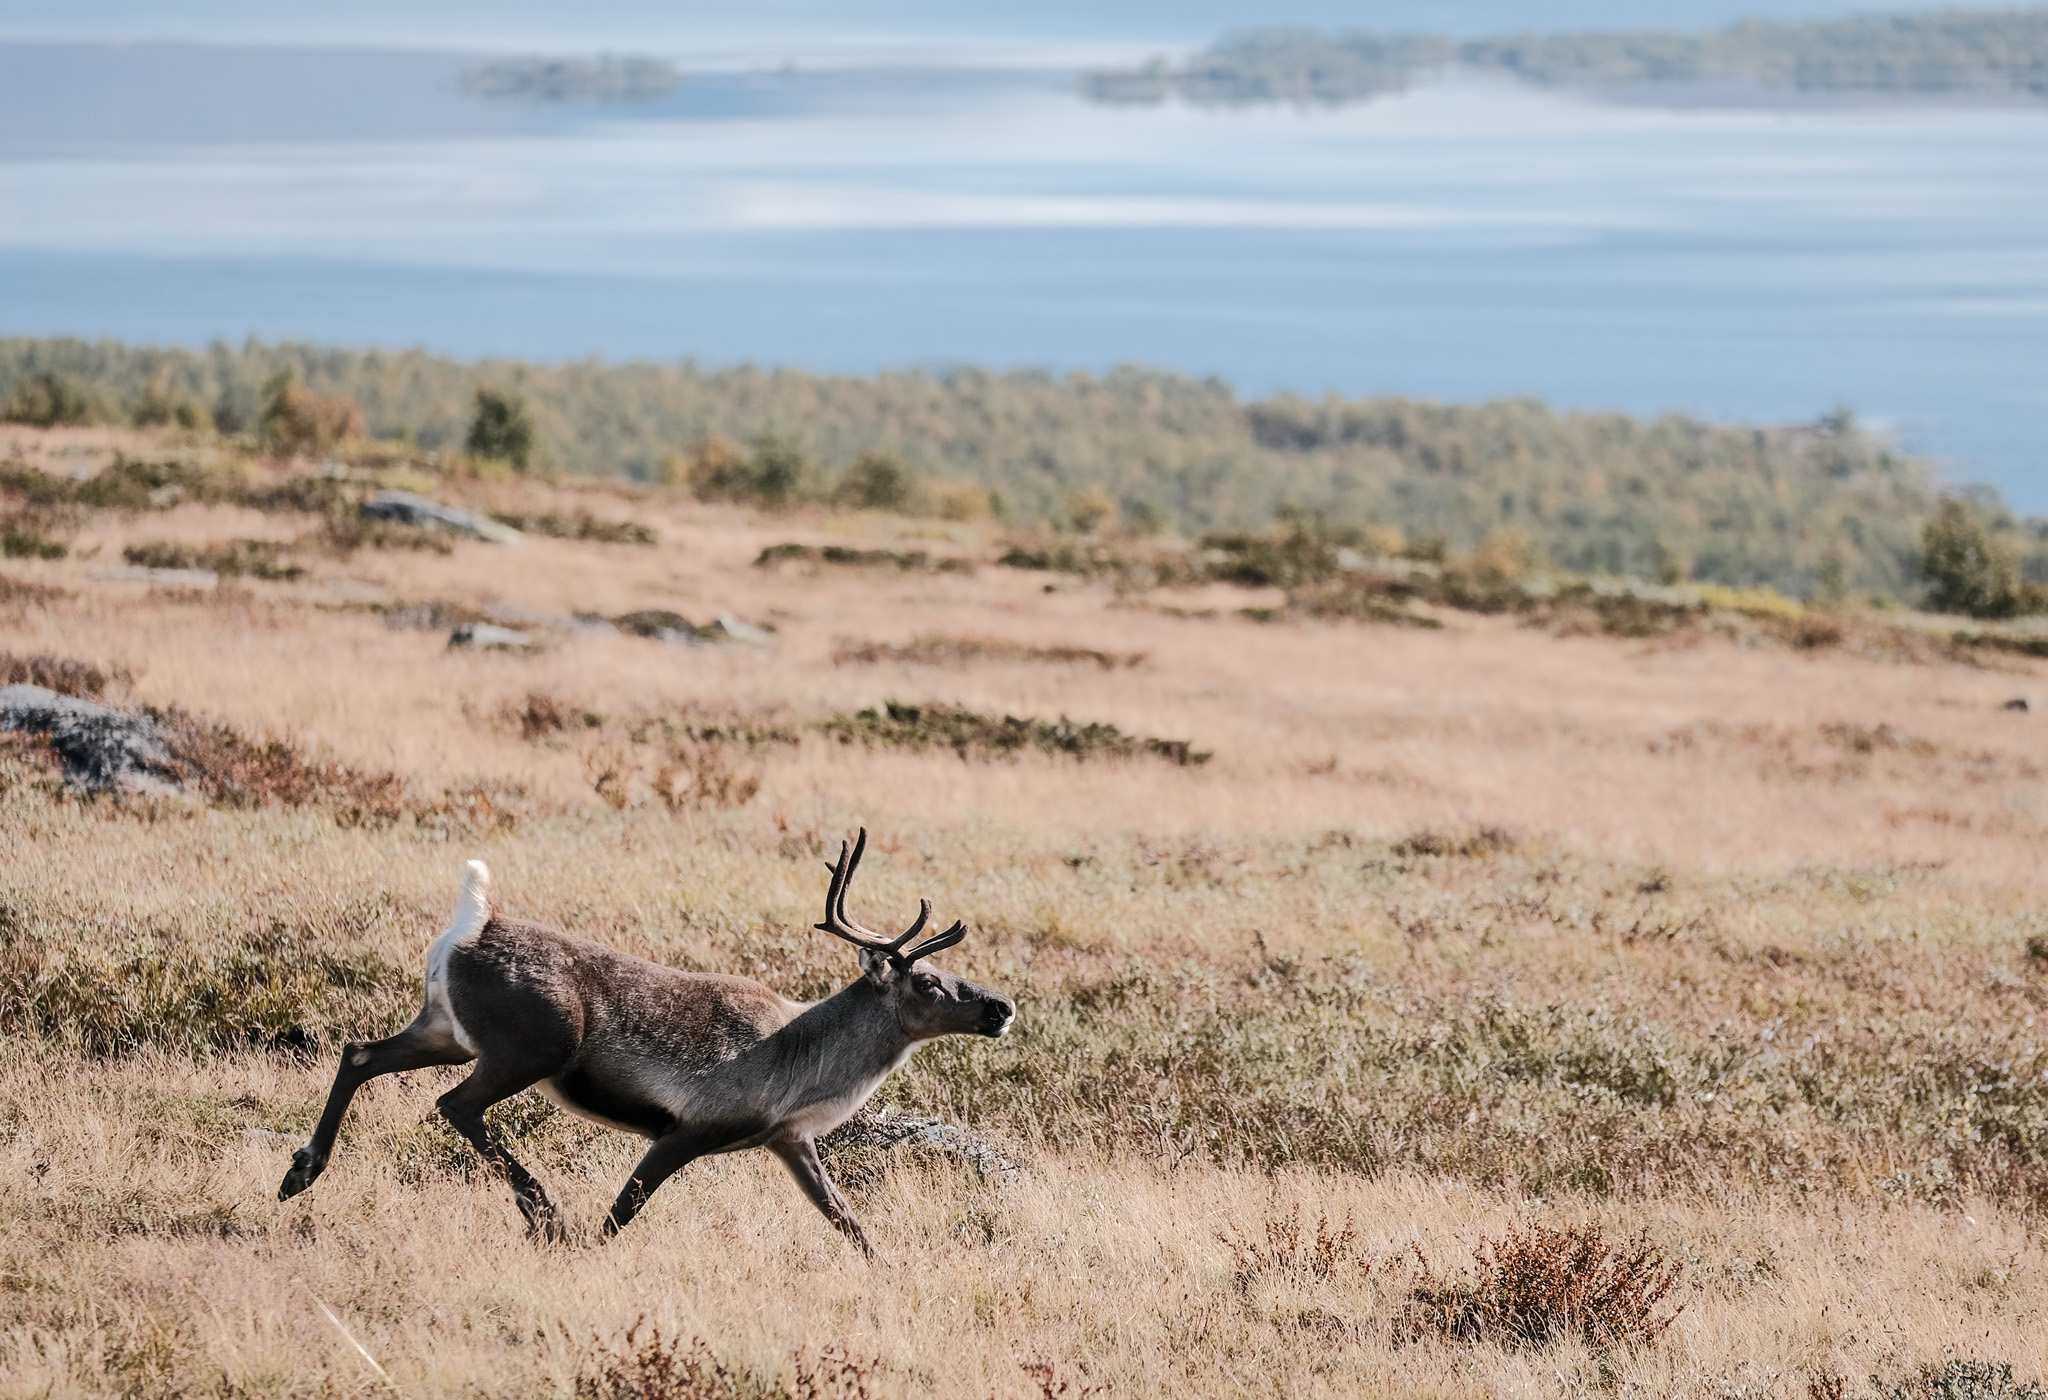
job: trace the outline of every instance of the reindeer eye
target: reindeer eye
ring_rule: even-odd
[[[938,979],[928,974],[918,973],[914,979],[914,985],[918,991],[928,993],[936,991],[939,986]]]

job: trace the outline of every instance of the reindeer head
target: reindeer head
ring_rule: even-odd
[[[866,847],[866,830],[861,828],[851,848],[843,841],[840,857],[833,865],[824,921],[814,926],[857,945],[865,978],[883,995],[904,1032],[915,1042],[952,1034],[978,1034],[999,1038],[1015,1017],[1015,1004],[1001,994],[931,966],[916,966],[922,960],[965,939],[964,925],[958,921],[942,932],[908,947],[927,926],[932,912],[931,901],[922,899],[920,913],[910,927],[892,941],[850,921],[845,912],[846,893]]]

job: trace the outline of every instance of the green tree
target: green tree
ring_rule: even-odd
[[[319,456],[348,441],[367,437],[365,419],[354,401],[345,395],[320,395],[297,383],[292,370],[281,370],[263,383],[264,409],[258,424],[259,439],[267,450],[280,457]]]
[[[749,494],[756,503],[773,508],[787,505],[798,499],[810,470],[809,460],[797,446],[772,432],[757,438],[748,466]]]
[[[18,385],[0,412],[0,420],[42,427],[91,424],[99,417],[90,397],[66,378],[52,371],[43,371],[29,376]]]
[[[917,492],[917,481],[894,454],[870,451],[860,455],[841,478],[834,493],[835,503],[855,508],[901,513],[910,506]]]
[[[1942,500],[1924,528],[1922,574],[1929,585],[1927,603],[1935,611],[1986,618],[2009,617],[2020,610],[2023,594],[2017,554],[1991,531],[1979,512],[1967,501],[1952,497]]]
[[[475,392],[475,405],[464,449],[471,457],[503,461],[522,473],[532,464],[536,439],[535,429],[525,401],[518,395],[479,385]]]
[[[664,464],[663,477],[668,484],[685,484],[698,499],[708,501],[740,499],[747,495],[749,479],[745,453],[738,444],[720,434],[712,433],[698,442],[688,456]]]
[[[213,414],[203,403],[176,393],[159,380],[152,380],[144,388],[131,413],[131,419],[139,427],[173,426],[195,430],[211,430],[215,425]]]

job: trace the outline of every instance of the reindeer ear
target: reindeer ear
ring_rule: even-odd
[[[895,958],[885,951],[862,948],[858,954],[863,971],[867,979],[882,988],[888,988],[901,973]]]

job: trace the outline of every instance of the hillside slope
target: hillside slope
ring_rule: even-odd
[[[1262,525],[1290,506],[1345,524],[1389,524],[1463,548],[1500,525],[1526,530],[1556,565],[1573,571],[1695,578],[1734,585],[1767,583],[1804,596],[1825,582],[1901,595],[1915,586],[1919,532],[1939,492],[1928,464],[1898,455],[1839,415],[1814,426],[1760,429],[1723,426],[1672,414],[1649,422],[1614,413],[1559,414],[1530,399],[1455,407],[1395,398],[1240,401],[1226,384],[1127,367],[1101,376],[968,369],[838,378],[792,370],[587,362],[550,366],[284,344],[161,350],[71,340],[0,339],[0,405],[42,374],[79,388],[91,413],[117,420],[133,415],[145,396],[203,404],[224,431],[247,431],[260,411],[260,385],[286,369],[315,389],[354,398],[376,437],[408,437],[424,450],[460,448],[479,384],[514,391],[528,402],[549,463],[565,472],[654,478],[666,462],[714,433],[748,444],[772,433],[832,472],[866,452],[892,453],[926,479],[971,481],[992,489],[1015,521],[1064,521],[1078,495],[1106,496],[1128,527],[1170,526],[1186,532]]]

